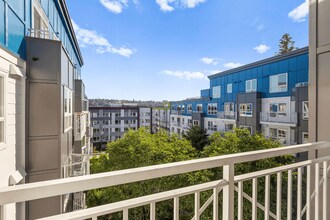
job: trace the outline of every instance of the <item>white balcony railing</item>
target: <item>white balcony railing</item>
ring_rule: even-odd
[[[89,159],[90,149],[85,148],[88,154],[72,154],[69,156],[68,156],[67,160],[63,166],[63,170],[64,178],[80,176],[88,175],[89,173]]]
[[[328,204],[327,191],[328,177],[330,170],[330,155],[316,158],[250,173],[235,175],[234,166],[248,162],[285,155],[306,152],[311,156],[318,150],[330,149],[330,142],[319,142],[292,146],[234,154],[173,163],[117,171],[41,182],[32,183],[0,188],[0,206],[7,204],[45,198],[75,192],[80,192],[93,189],[119,185],[158,178],[201,170],[221,167],[223,172],[222,179],[201,184],[126,200],[77,211],[44,218],[44,220],[65,219],[91,219],[96,220],[98,216],[102,216],[117,212],[123,212],[123,220],[128,220],[128,211],[133,208],[147,205],[150,206],[150,219],[156,219],[156,208],[158,201],[173,200],[173,219],[179,219],[180,212],[180,198],[187,195],[195,195],[194,220],[199,219],[204,211],[210,206],[209,210],[212,210],[214,220],[219,219],[220,215],[225,220],[232,220],[236,214],[238,219],[243,219],[243,209],[247,204],[251,206],[252,214],[251,219],[255,220],[262,215],[264,219],[281,219],[281,216],[286,216],[286,219],[291,219],[293,212],[297,213],[297,219],[326,219]],[[201,192],[212,190],[212,194],[202,205],[200,202]],[[257,199],[260,189],[258,182],[264,184],[263,192],[264,202]],[[276,191],[275,207],[271,207],[270,191]],[[243,191],[243,186],[251,186],[252,194]],[[284,199],[288,206],[282,209]],[[293,184],[297,184],[297,190],[293,190]]]
[[[56,34],[52,32],[47,30],[31,29],[30,32],[30,37],[39,38],[43,39],[54,40],[59,41],[59,39],[56,35]]]
[[[261,112],[260,115],[260,122],[263,123],[276,123],[293,124],[297,124],[297,113],[275,113],[265,112]]]
[[[232,112],[227,112],[221,111],[223,112],[218,112],[217,114],[217,118],[223,119],[236,120],[237,118],[237,112],[231,111]]]

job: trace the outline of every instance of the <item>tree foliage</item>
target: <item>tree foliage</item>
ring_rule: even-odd
[[[189,128],[186,133],[183,134],[183,137],[188,140],[195,149],[199,151],[203,151],[204,147],[208,145],[209,144],[208,133],[207,135],[207,130],[202,128],[199,126],[193,126]]]
[[[102,155],[98,158],[91,159],[91,173],[96,173],[140,167],[181,161],[196,158],[196,151],[187,140],[175,135],[168,135],[168,131],[161,131],[155,134],[150,134],[150,132],[144,128],[141,128],[136,131],[131,130],[126,133],[123,138],[108,144],[108,148],[105,155]],[[91,207],[146,195],[183,187],[209,181],[210,172],[204,171],[167,177],[118,186],[88,191],[88,206]],[[172,213],[173,207],[172,202],[163,202],[157,205],[157,214],[160,219],[173,219]],[[182,219],[192,219],[193,207],[189,206],[193,203],[193,198],[187,197],[181,201],[180,205],[182,214]],[[143,207],[131,210],[129,214],[131,219],[149,219],[149,207]],[[104,219],[121,219],[120,214],[104,217]]]
[[[161,131],[155,134],[150,134],[148,130],[141,128],[136,131],[131,130],[126,133],[123,138],[108,144],[107,153],[91,160],[91,173],[98,173],[173,162],[194,159],[200,157],[207,157],[274,148],[281,146],[279,142],[267,139],[261,134],[250,135],[248,131],[244,129],[236,129],[232,132],[228,132],[224,134],[216,132],[208,138],[208,145],[201,148],[196,148],[192,147],[192,140],[181,138],[175,134],[169,136],[167,131]],[[222,179],[222,168],[216,168],[214,169],[166,177],[101,189],[92,190],[88,192],[88,206],[92,207],[146,195],[197,184],[210,181]],[[275,158],[267,159],[241,164],[235,165],[235,175],[238,175],[292,163],[294,159],[292,155],[288,155]],[[180,198],[180,219],[192,219],[194,211],[194,197],[191,195]],[[156,207],[157,219],[173,219],[173,201],[158,202]],[[149,207],[145,206],[129,210],[129,219],[149,219]],[[263,205],[264,199],[264,178],[258,178],[258,201]],[[246,202],[244,206],[244,219],[251,219],[251,204]],[[252,181],[246,181],[244,184],[244,192],[250,195],[252,194]],[[203,219],[212,219],[212,207],[210,206],[203,215]],[[117,213],[109,216],[106,216],[102,219],[122,219],[121,213]],[[201,205],[211,194],[211,192],[206,192],[201,194]],[[272,201],[270,210],[274,211],[276,203]],[[287,196],[283,195],[283,209],[286,208],[285,201]],[[271,185],[276,184],[275,178],[271,178]],[[274,189],[271,193],[271,198],[275,198]],[[219,203],[221,208],[221,198],[219,195]],[[286,177],[284,174],[283,179],[284,182]],[[284,185],[283,191],[287,190]],[[259,215],[261,220],[263,215]]]
[[[279,48],[278,55],[280,55],[288,53],[296,49],[298,49],[294,46],[295,42],[296,41],[293,41],[291,36],[289,35],[291,34],[285,33],[281,38],[279,44]]]

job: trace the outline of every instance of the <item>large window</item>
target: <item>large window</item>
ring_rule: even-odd
[[[239,110],[240,116],[247,117],[252,117],[252,103],[249,103],[245,104],[240,104],[239,106]]]
[[[281,74],[270,76],[269,88],[269,92],[271,93],[282,92],[286,92],[288,88],[288,80],[287,73],[282,73],[284,74]]]
[[[213,98],[220,98],[221,96],[221,86],[215,86],[217,87],[213,87]]]
[[[192,104],[188,104],[187,107],[187,113],[190,114],[192,113]]]
[[[228,84],[227,85],[227,93],[232,93],[232,83]]]
[[[199,113],[203,113],[203,105],[201,104],[197,104],[196,108],[196,112]]]
[[[257,79],[250,79],[252,80],[247,80],[246,83],[246,92],[256,92],[257,90]]]
[[[270,128],[269,131],[269,137],[275,140],[277,140],[283,144],[286,144],[286,135],[287,137],[286,132],[287,134],[286,130],[278,129],[274,128]]]
[[[286,117],[287,115],[286,110],[287,112],[287,107],[286,103],[271,103],[270,106],[270,117]]]
[[[4,108],[5,110],[4,95],[5,91],[4,86],[4,77],[0,75],[0,144],[5,142],[5,113]]]
[[[72,110],[73,104],[73,92],[69,89],[66,87],[64,87],[64,122],[64,131],[66,131],[72,128],[72,122],[73,108]]]
[[[217,126],[215,122],[209,121],[208,122],[208,130],[211,131],[217,131]]]
[[[208,114],[211,115],[216,115],[217,113],[217,103],[211,103],[209,104],[208,105]]]
[[[303,110],[302,111],[303,119],[307,120],[308,118],[309,107],[308,106],[308,101],[304,101],[303,103],[302,101]]]

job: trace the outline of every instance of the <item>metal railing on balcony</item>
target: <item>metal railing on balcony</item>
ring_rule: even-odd
[[[80,176],[88,175],[90,171],[89,170],[89,154],[70,154],[72,155],[68,156],[67,160],[63,166],[63,172],[64,178]],[[87,153],[91,150],[86,148]]]
[[[56,34],[51,31],[47,30],[34,29],[30,29],[30,37],[39,38],[43,39],[54,40],[59,41],[59,39]]]
[[[217,114],[217,118],[223,119],[236,120],[237,118],[237,112],[231,111],[232,112],[228,112],[222,111],[223,112],[218,112]]]
[[[276,112],[278,113],[268,112],[261,112],[260,115],[260,122],[263,123],[277,123],[292,124],[296,125],[297,123],[297,113],[284,113]]]
[[[114,186],[191,172],[195,171],[221,167],[223,172],[222,179],[214,181],[144,196],[77,211],[44,218],[44,220],[65,219],[91,219],[96,220],[98,216],[102,216],[121,211],[124,220],[128,220],[129,209],[148,205],[150,209],[150,219],[156,219],[156,207],[158,202],[173,200],[173,219],[180,219],[180,199],[187,195],[194,195],[194,220],[200,219],[203,212],[207,209],[212,211],[212,219],[217,220],[221,215],[223,220],[233,220],[236,214],[238,220],[245,218],[244,207],[248,204],[252,211],[251,219],[256,220],[262,215],[262,219],[291,219],[294,211],[298,219],[323,219],[327,219],[328,200],[327,193],[328,176],[330,172],[330,155],[281,166],[235,176],[234,166],[248,162],[305,152],[309,152],[311,157],[318,150],[330,149],[330,142],[319,142],[306,144],[227,155],[180,162],[117,171],[63,179],[32,183],[0,188],[0,206],[6,204],[50,197],[75,192],[79,192],[99,188]],[[213,192],[201,205],[201,193],[208,190]],[[271,205],[270,191],[276,193],[276,201]],[[251,188],[252,194],[243,191],[247,185]],[[264,199],[260,202],[259,191],[263,190]],[[259,188],[258,184],[263,183],[263,188]],[[293,189],[293,184],[296,184],[296,190]],[[282,208],[284,203],[286,207]]]

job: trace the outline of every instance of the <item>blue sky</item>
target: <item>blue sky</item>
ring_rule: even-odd
[[[89,98],[129,99],[142,100],[180,100],[190,97],[199,96],[200,90],[210,87],[207,75],[273,56],[278,49],[278,43],[281,36],[288,31],[295,41],[297,47],[303,47],[308,45],[308,0],[177,0],[66,0],[85,62],[82,72],[82,76],[86,86],[86,92]]]

